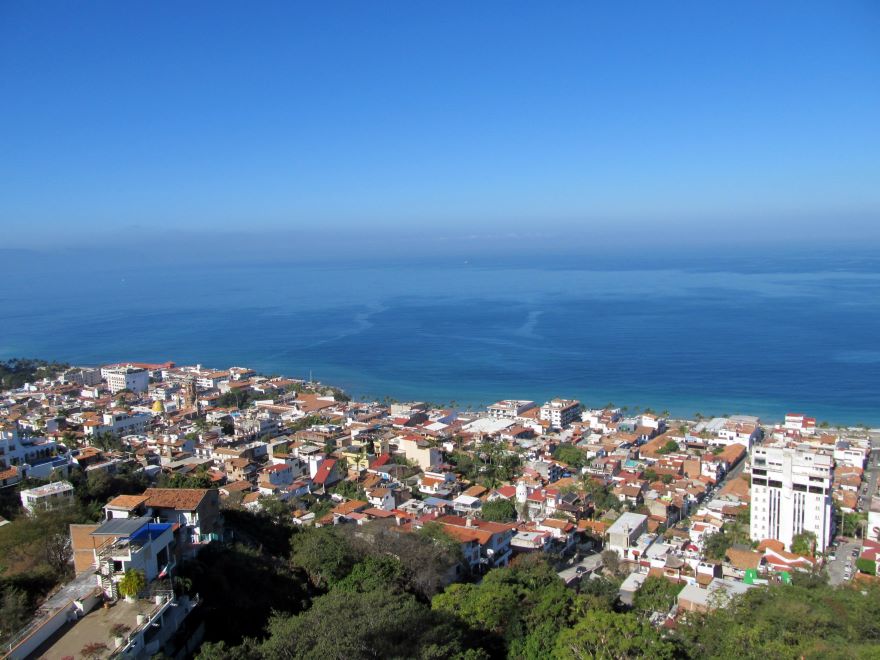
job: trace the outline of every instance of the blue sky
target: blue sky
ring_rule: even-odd
[[[646,239],[880,241],[880,2],[827,2],[641,2],[605,3],[441,2],[126,3],[4,2],[0,6],[0,220],[6,247],[28,247],[211,232],[429,238],[436,242],[577,235],[636,241]]]

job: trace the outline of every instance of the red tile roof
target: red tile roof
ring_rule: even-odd
[[[321,464],[313,480],[313,482],[323,486],[331,474],[338,460],[333,458],[328,458]]]

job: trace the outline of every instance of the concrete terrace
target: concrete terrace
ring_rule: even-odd
[[[117,624],[123,624],[130,627],[129,635],[138,628],[137,617],[139,613],[150,614],[162,606],[150,600],[141,599],[133,604],[121,599],[106,609],[99,606],[80,619],[65,625],[36,650],[32,657],[44,660],[82,659],[81,649],[88,644],[99,642],[107,644],[107,656],[116,649],[110,628]]]

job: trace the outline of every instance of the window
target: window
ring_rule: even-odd
[[[769,480],[768,485],[771,487],[778,488],[782,488],[782,484],[781,481],[773,480]]]

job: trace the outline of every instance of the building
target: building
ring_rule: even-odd
[[[15,424],[0,427],[0,469],[5,470],[14,467],[18,467],[22,477],[47,478],[54,469],[63,467],[68,463],[67,459],[58,456],[58,446],[56,441],[39,436],[32,435],[22,430]]]
[[[487,407],[489,416],[496,419],[506,419],[513,420],[520,416],[525,411],[536,407],[535,402],[524,400],[501,400]]]
[[[65,383],[71,383],[86,387],[99,385],[101,381],[101,373],[99,369],[89,368],[70,368],[61,375],[61,381]]]
[[[109,388],[112,393],[116,393],[123,390],[128,390],[135,393],[144,393],[148,390],[149,380],[149,373],[146,369],[130,366],[106,368],[101,370],[102,375],[106,380]]]
[[[724,607],[735,597],[743,594],[755,586],[739,581],[716,577],[704,588],[698,583],[687,584],[677,596],[677,603],[680,611],[705,613],[720,607]]]
[[[104,412],[100,420],[92,419],[85,422],[83,426],[85,436],[90,439],[104,433],[109,433],[118,437],[126,435],[138,435],[144,433],[148,425],[152,420],[152,415],[144,413],[136,413],[132,414],[124,411]]]
[[[71,504],[74,498],[74,488],[71,483],[64,481],[58,481],[20,492],[22,506],[30,513],[41,510],[51,510]]]
[[[817,538],[816,552],[823,552],[830,540],[832,528],[832,499],[833,461],[830,456],[800,447],[757,447],[752,454],[752,471],[750,536],[754,540],[776,539],[790,549],[793,538],[803,532],[813,532]]]
[[[632,556],[631,549],[637,546],[637,539],[647,531],[647,524],[648,516],[635,513],[626,512],[620,515],[614,523],[608,530],[608,549],[615,551],[621,558],[628,558]]]
[[[573,400],[555,399],[544,404],[540,410],[540,420],[549,421],[552,427],[561,429],[580,419],[580,409],[581,405],[579,401]]]
[[[868,524],[865,534],[866,538],[875,541],[880,541],[880,497],[873,496],[870,503],[868,515]]]
[[[396,441],[399,449],[404,455],[407,460],[415,462],[423,470],[430,470],[442,463],[442,452],[438,448],[430,446],[430,443],[425,439],[419,436],[410,435],[397,438]]]
[[[445,533],[460,543],[464,561],[474,573],[482,573],[493,568],[507,566],[512,554],[510,545],[516,530],[515,525],[451,515],[437,517],[436,522],[441,525]]]

